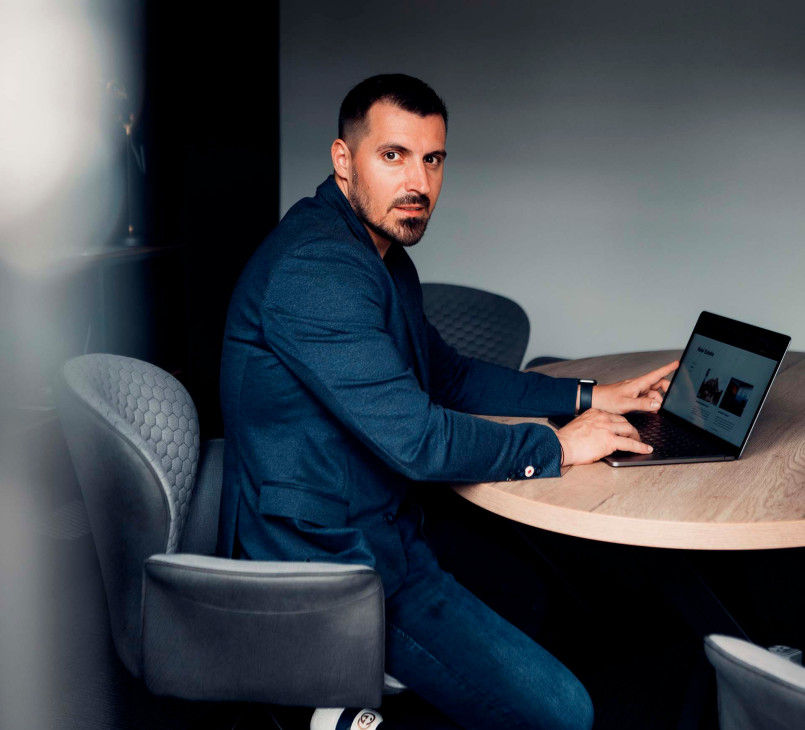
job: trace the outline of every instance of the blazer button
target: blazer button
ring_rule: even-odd
[[[394,514],[390,512],[386,512],[383,517],[385,522],[390,525],[394,523],[396,519]]]
[[[526,478],[530,478],[534,475],[535,471],[534,466],[530,465],[525,468],[524,473]]]

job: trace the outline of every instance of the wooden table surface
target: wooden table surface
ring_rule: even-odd
[[[562,477],[456,486],[459,495],[488,510],[514,520],[554,532],[603,541],[654,547],[717,550],[761,549],[805,546],[805,352],[788,352],[741,459],[731,462],[614,468],[602,463],[566,468]],[[539,367],[540,372],[563,377],[593,377],[604,383],[639,375],[679,357],[682,351],[670,350],[587,358]],[[532,422],[547,423],[545,419],[495,418],[508,423]]]

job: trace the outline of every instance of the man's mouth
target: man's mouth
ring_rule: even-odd
[[[395,209],[401,212],[406,215],[413,216],[418,215],[427,210],[424,206],[418,205],[403,205],[399,206],[395,206]]]
[[[407,195],[395,200],[392,204],[392,208],[398,211],[407,217],[416,217],[421,215],[429,210],[430,200],[426,195]]]

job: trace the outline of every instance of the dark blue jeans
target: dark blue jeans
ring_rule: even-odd
[[[568,669],[530,638],[502,618],[440,568],[433,554],[412,519],[403,519],[408,563],[407,577],[403,586],[386,600],[386,671],[405,684],[462,728],[492,730],[538,729],[543,730],[590,730],[593,720],[592,703],[584,687]]]

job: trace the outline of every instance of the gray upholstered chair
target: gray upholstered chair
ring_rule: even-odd
[[[528,343],[530,327],[527,315],[520,305],[505,297],[485,291],[465,286],[435,283],[422,283],[424,310],[428,319],[436,328],[446,342],[454,347],[462,354],[516,369],[520,368]]]
[[[297,706],[379,706],[383,687],[384,645],[383,591],[378,574],[369,567],[316,563],[247,562],[214,557],[222,476],[223,441],[201,443],[196,409],[183,386],[173,377],[151,364],[125,357],[95,353],[67,361],[58,392],[58,411],[85,501],[102,572],[116,650],[129,672],[143,679],[152,693],[196,700],[246,701]]]
[[[711,635],[705,638],[705,652],[711,664],[715,667],[717,680],[719,722],[722,730],[800,730],[805,727],[805,668],[771,652],[764,648],[738,638],[720,635]]]

